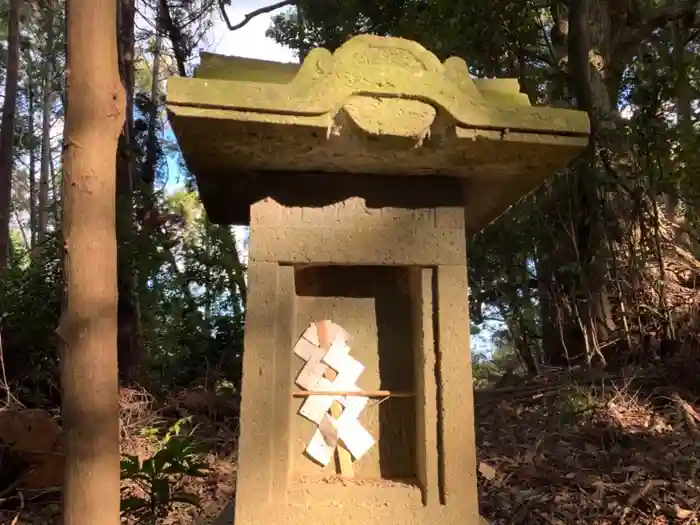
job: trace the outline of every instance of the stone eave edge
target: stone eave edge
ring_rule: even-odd
[[[184,111],[179,109],[197,109],[200,118],[228,118],[238,121],[236,114],[249,113],[249,117],[240,120],[276,123],[290,123],[297,121],[326,119],[337,114],[349,98],[357,95],[378,98],[418,100],[442,110],[453,118],[458,126],[464,128],[568,136],[588,137],[590,133],[590,122],[587,114],[581,111],[544,107],[505,107],[492,105],[487,102],[478,103],[456,96],[454,84],[447,83],[440,89],[429,88],[435,83],[424,78],[414,78],[410,80],[411,87],[398,89],[394,87],[355,89],[347,85],[329,85],[331,79],[324,79],[306,94],[293,94],[292,85],[273,85],[260,83],[174,77],[168,81],[167,107],[176,115],[195,116],[192,112]],[[406,71],[398,69],[392,75],[406,78]]]
[[[587,114],[579,111],[544,107],[531,107],[524,95],[497,89],[499,80],[493,81],[493,89],[489,89],[490,81],[479,82],[479,89],[469,76],[466,62],[454,56],[441,64],[437,57],[415,42],[401,39],[362,35],[351,39],[332,54],[324,49],[316,49],[309,54],[292,81],[286,84],[201,78],[172,77],[168,82],[167,106],[175,115],[196,116],[191,112],[179,110],[184,108],[197,109],[198,117],[238,119],[243,112],[251,114],[241,120],[275,123],[292,123],[293,118],[313,120],[335,116],[351,96],[361,96],[418,100],[441,110],[452,117],[457,125],[463,128],[584,137],[590,135],[590,122]],[[392,56],[400,53],[404,63],[410,62],[411,67],[393,63],[382,54],[388,50]]]
[[[169,119],[178,130],[177,135],[183,136],[187,134],[186,122],[190,119],[208,119],[224,121],[232,121],[240,123],[264,123],[270,126],[278,126],[282,129],[289,129],[289,125],[307,128],[317,128],[321,135],[328,136],[333,124],[332,115],[326,115],[306,117],[287,115],[276,115],[228,110],[204,109],[185,107],[168,107],[168,113]],[[486,129],[473,127],[465,128],[456,125],[454,129],[454,138],[460,141],[471,141],[479,139],[502,142],[522,142],[548,144],[554,147],[562,146],[582,149],[587,145],[589,140],[587,135],[552,134],[540,132],[514,132],[490,128]],[[354,120],[354,124],[360,127],[367,135],[385,138],[393,137],[418,139],[417,134],[384,131],[376,134],[376,125],[371,130],[363,120]],[[448,147],[453,142],[449,141],[442,146]],[[217,133],[213,127],[211,133]]]

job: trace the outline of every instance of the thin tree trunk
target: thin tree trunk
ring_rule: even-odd
[[[164,26],[163,19],[164,15],[163,10],[168,8],[159,3],[156,24],[156,33],[153,54],[152,76],[150,104],[148,111],[148,131],[146,149],[146,165],[143,170],[143,205],[140,211],[139,218],[142,225],[140,236],[146,243],[156,221],[150,221],[146,218],[158,216],[153,192],[157,169],[158,155],[158,138],[157,134],[158,128],[159,101],[160,63],[162,44],[162,37]],[[158,271],[154,270],[149,277],[155,282],[158,277]]]
[[[160,67],[160,54],[162,45],[163,19],[163,6],[159,3],[156,25],[156,33],[153,54],[151,93],[148,121],[147,156],[147,163],[145,181],[149,186],[148,190],[151,190],[155,180],[157,168],[157,161],[158,139],[157,135],[158,125]]]
[[[8,49],[7,68],[5,80],[5,95],[0,126],[0,272],[7,268],[10,246],[10,231],[11,197],[14,146],[15,116],[19,74],[20,14],[22,0],[10,0],[8,23]]]
[[[187,77],[186,65],[187,53],[185,49],[184,40],[180,29],[172,17],[170,11],[167,0],[160,0],[160,11],[164,28],[167,32],[169,36],[175,57],[179,75],[183,77]]]
[[[677,76],[676,81],[676,108],[680,137],[681,151],[680,155],[681,169],[685,169],[691,155],[696,155],[696,148],[693,148],[693,125],[692,104],[693,98],[689,75],[689,54],[686,49],[688,32],[683,26],[683,22],[675,22],[672,29],[673,45],[672,57]],[[678,184],[674,184],[674,189],[665,193],[665,217],[673,225],[675,242],[687,249],[692,249],[689,237],[685,231],[685,222],[680,209],[678,196],[679,192]]]
[[[13,211],[15,217],[15,221],[17,222],[24,245],[28,252],[31,248],[30,241],[28,239],[20,217],[15,207]],[[10,260],[12,257],[12,253],[10,253]]]
[[[127,384],[136,379],[141,358],[140,331],[140,314],[138,304],[136,270],[133,263],[134,256],[133,193],[134,189],[133,170],[133,122],[134,56],[134,21],[135,11],[134,0],[119,0],[118,41],[120,76],[126,91],[126,118],[120,139],[116,158],[117,170],[117,189],[116,196],[117,218],[118,262],[118,346],[120,379]]]
[[[63,524],[68,525],[118,525],[120,521],[120,466],[118,402],[116,262],[115,203],[115,158],[118,137],[123,126],[125,99],[117,68],[116,37],[116,6],[114,0],[71,0],[68,27],[68,112],[66,116],[64,148],[65,194],[63,231],[66,292],[63,312],[57,333],[62,342],[60,363],[65,460],[65,481],[63,489]]]
[[[56,80],[61,84],[59,88],[61,105],[63,110],[63,114],[66,114],[67,110],[66,85],[66,80],[64,75],[56,76]],[[65,55],[67,43],[64,43],[63,46],[57,46],[54,53],[50,56],[52,69],[55,72],[61,71],[57,58],[60,49]],[[66,5],[64,9],[65,15],[63,17],[67,19],[68,6]],[[65,33],[67,29],[64,22],[63,26],[59,29]]]
[[[27,59],[27,92],[29,120],[29,134],[31,141],[29,151],[29,197],[28,201],[31,245],[32,247],[36,246],[37,238],[36,193],[36,153],[35,140],[36,132],[34,114],[35,116],[34,89],[32,63],[31,59]]]
[[[50,164],[50,169],[51,191],[53,203],[52,210],[53,208],[54,222],[57,228],[61,223],[62,197],[63,185],[57,183],[57,176],[55,164],[52,156],[52,161]]]
[[[58,90],[60,94],[58,99],[61,105],[62,113],[67,114],[68,107],[67,100],[67,83],[66,79],[67,75],[58,73],[61,69],[57,60],[57,56],[61,51],[67,58],[67,42],[62,43],[64,44],[55,47],[55,51],[52,55],[51,68],[55,75],[55,80],[58,85]],[[62,223],[62,207],[64,188],[62,178],[60,184],[57,184],[56,164],[53,160],[50,164],[51,178],[53,191],[52,192],[54,216],[57,227]],[[67,3],[64,6],[64,13],[63,22],[60,26],[59,30],[59,34],[67,34],[67,22],[69,7]],[[63,156],[60,157],[61,166],[58,172],[63,173]]]
[[[53,52],[53,5],[50,1],[44,10],[46,16],[44,30],[46,34],[46,48],[43,53],[45,57],[43,71],[43,115],[42,128],[41,169],[38,204],[38,219],[37,238],[40,243],[45,241],[48,221],[49,180],[50,174],[50,166],[52,159],[50,129],[51,131],[52,102],[53,96],[52,89],[53,83],[52,78],[53,74],[51,60],[47,59]]]
[[[693,134],[693,118],[692,109],[693,93],[689,78],[690,62],[692,58],[686,48],[689,34],[689,31],[684,28],[682,22],[676,22],[673,27],[672,31],[673,37],[673,55],[674,67],[678,76],[676,82],[676,106],[680,130],[686,140],[690,139]],[[688,148],[686,143],[686,153],[696,153],[695,151],[687,152]]]

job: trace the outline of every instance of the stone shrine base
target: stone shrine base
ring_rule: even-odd
[[[343,522],[360,525],[479,525],[475,453],[463,189],[459,179],[444,177],[333,176],[307,175],[305,183],[283,187],[252,206],[241,412],[241,427],[235,525],[327,525]],[[382,391],[395,393],[364,409],[359,421],[377,443],[353,465],[353,478],[337,479],[333,462],[322,468],[303,455],[315,426],[297,413],[303,400],[294,398],[295,382],[304,363],[292,352],[296,342],[311,323],[330,319],[349,333],[352,354],[365,368],[356,385],[364,392]],[[233,519],[230,508],[217,523]]]

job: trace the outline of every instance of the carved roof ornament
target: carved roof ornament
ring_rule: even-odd
[[[205,205],[213,204],[216,195],[236,187],[236,179],[260,172],[310,172],[415,175],[448,175],[509,186],[517,177],[520,194],[526,193],[553,172],[566,166],[587,144],[590,131],[589,119],[585,112],[545,107],[532,107],[515,79],[478,80],[470,78],[465,61],[454,56],[443,63],[418,43],[398,38],[363,35],[354,37],[332,53],[324,49],[313,49],[301,66],[203,53],[195,78],[172,77],[168,82],[167,105],[171,122],[189,168],[196,175]]]

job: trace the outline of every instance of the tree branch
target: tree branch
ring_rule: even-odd
[[[187,77],[186,65],[187,59],[187,54],[185,53],[183,40],[181,32],[179,28],[176,24],[171,15],[167,0],[160,0],[160,10],[159,14],[162,18],[161,22],[163,27],[169,36],[175,57],[179,75],[182,77]]]
[[[641,23],[629,26],[627,34],[620,40],[620,46],[624,48],[629,46],[638,44],[647,38],[657,29],[664,26],[673,21],[683,20],[687,29],[697,28],[700,18],[697,13],[700,6],[700,0],[669,0],[667,4],[655,9],[650,10]]]
[[[591,85],[591,66],[589,57],[590,49],[589,24],[590,16],[590,9],[589,0],[570,0],[569,5],[569,29],[568,50],[570,66],[569,71],[572,77],[572,86],[576,99],[578,109],[587,111],[591,117],[592,124],[594,124],[593,99]]]
[[[286,6],[288,6],[296,4],[296,0],[282,0],[273,4],[254,10],[245,15],[243,20],[240,23],[233,25],[230,20],[226,11],[226,0],[218,0],[219,7],[224,21],[226,24],[229,30],[234,31],[242,28],[258,16],[272,12]]]

